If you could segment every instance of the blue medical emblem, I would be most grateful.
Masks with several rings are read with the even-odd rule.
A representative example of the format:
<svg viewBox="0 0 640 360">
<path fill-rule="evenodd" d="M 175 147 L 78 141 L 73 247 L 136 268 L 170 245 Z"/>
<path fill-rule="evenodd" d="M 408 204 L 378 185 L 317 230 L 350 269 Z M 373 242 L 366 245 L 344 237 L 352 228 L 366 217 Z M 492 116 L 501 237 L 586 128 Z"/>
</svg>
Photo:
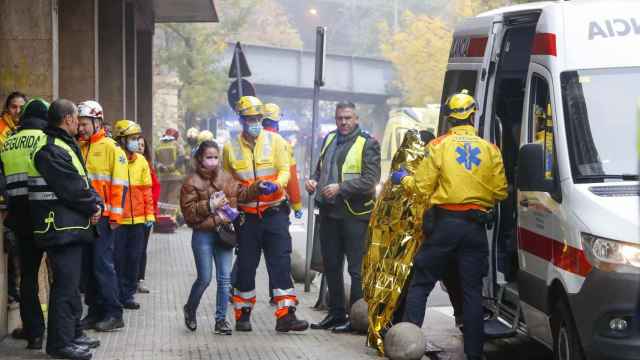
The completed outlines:
<svg viewBox="0 0 640 360">
<path fill-rule="evenodd" d="M 481 151 L 478 147 L 474 147 L 469 143 L 465 143 L 464 146 L 460 146 L 455 149 L 458 154 L 457 162 L 464 166 L 468 170 L 472 170 L 473 165 L 479 166 L 481 162 L 478 156 L 480 155 Z"/>
</svg>

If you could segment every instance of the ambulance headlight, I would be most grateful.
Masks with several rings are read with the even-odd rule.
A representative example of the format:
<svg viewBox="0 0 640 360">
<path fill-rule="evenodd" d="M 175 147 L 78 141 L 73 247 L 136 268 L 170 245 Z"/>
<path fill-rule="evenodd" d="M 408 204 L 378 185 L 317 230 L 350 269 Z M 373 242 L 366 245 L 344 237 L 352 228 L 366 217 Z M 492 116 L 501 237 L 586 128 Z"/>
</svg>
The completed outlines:
<svg viewBox="0 0 640 360">
<path fill-rule="evenodd" d="M 638 272 L 640 269 L 640 246 L 628 243 L 603 238 L 582 232 L 582 237 L 583 247 L 588 260 L 595 267 L 601 270 L 607 271 L 624 272 Z"/>
</svg>

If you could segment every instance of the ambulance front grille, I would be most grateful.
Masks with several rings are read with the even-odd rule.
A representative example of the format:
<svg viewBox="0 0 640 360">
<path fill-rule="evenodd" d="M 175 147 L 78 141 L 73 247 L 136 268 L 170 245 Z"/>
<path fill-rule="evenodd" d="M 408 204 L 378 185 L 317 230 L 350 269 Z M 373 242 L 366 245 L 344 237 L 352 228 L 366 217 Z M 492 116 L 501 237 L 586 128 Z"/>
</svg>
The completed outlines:
<svg viewBox="0 0 640 360">
<path fill-rule="evenodd" d="M 626 185 L 624 186 L 598 186 L 590 187 L 590 191 L 594 194 L 598 196 L 605 197 L 619 197 L 636 196 L 640 196 L 640 185 Z"/>
</svg>

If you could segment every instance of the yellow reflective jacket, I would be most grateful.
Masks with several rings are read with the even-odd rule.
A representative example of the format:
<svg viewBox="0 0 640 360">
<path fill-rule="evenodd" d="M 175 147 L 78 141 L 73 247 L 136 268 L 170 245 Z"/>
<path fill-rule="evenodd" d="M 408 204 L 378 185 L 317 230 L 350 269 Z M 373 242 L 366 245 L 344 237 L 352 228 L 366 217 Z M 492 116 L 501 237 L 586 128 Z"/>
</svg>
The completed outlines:
<svg viewBox="0 0 640 360">
<path fill-rule="evenodd" d="M 110 222 L 120 222 L 124 211 L 124 195 L 128 186 L 127 161 L 126 155 L 113 139 L 107 137 L 103 128 L 88 140 L 80 142 L 80 149 L 86 165 L 88 176 L 94 189 L 104 202 L 105 207 L 103 211 L 103 216 L 109 217 Z"/>
<path fill-rule="evenodd" d="M 120 222 L 122 224 L 141 224 L 150 221 L 155 221 L 155 212 L 152 194 L 152 185 L 151 174 L 149 165 L 144 156 L 137 154 L 133 154 L 128 160 L 128 174 L 129 188 L 125 195 L 124 204 L 124 212 Z"/>
<path fill-rule="evenodd" d="M 184 148 L 179 145 L 174 139 L 170 141 L 163 141 L 156 147 L 155 154 L 155 160 L 157 163 L 157 173 L 160 181 L 172 181 L 182 180 L 183 174 L 181 164 L 184 160 Z"/>
<path fill-rule="evenodd" d="M 269 181 L 277 184 L 279 188 L 275 193 L 268 195 L 260 195 L 252 201 L 247 203 L 238 203 L 239 208 L 248 213 L 261 213 L 268 208 L 284 201 L 286 197 L 285 191 L 290 177 L 290 155 L 288 151 L 287 142 L 278 134 L 266 131 L 261 131 L 253 146 L 240 134 L 225 145 L 223 152 L 223 159 L 224 169 L 228 172 L 245 187 L 249 187 L 258 180 Z"/>
<path fill-rule="evenodd" d="M 475 129 L 470 125 L 452 127 L 447 134 L 432 141 L 428 146 L 428 155 L 418 166 L 414 175 L 405 177 L 402 182 L 404 188 L 424 195 L 432 206 L 439 206 L 453 210 L 486 209 L 493 207 L 497 201 L 507 198 L 507 184 L 501 152 L 495 145 L 489 143 L 475 134 Z"/>
</svg>

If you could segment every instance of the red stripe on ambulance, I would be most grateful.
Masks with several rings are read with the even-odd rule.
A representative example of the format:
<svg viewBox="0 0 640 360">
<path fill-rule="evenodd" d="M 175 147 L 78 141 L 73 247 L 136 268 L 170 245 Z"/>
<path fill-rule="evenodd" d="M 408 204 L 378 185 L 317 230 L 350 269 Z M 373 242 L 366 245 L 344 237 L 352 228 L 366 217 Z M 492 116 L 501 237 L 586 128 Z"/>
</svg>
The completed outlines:
<svg viewBox="0 0 640 360">
<path fill-rule="evenodd" d="M 555 266 L 564 270 L 580 276 L 585 277 L 591 272 L 592 266 L 586 258 L 584 251 L 573 247 L 529 230 L 519 227 L 518 234 L 519 248 L 522 250 L 553 264 Z"/>
</svg>

